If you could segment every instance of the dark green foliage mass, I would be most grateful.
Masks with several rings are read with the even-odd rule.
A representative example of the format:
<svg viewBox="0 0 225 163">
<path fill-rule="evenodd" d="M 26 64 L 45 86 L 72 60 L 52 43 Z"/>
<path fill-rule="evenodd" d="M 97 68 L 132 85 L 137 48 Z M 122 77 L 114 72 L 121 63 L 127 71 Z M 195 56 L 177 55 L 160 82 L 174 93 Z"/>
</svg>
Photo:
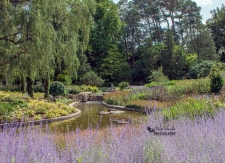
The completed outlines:
<svg viewBox="0 0 225 163">
<path fill-rule="evenodd" d="M 80 80 L 81 83 L 84 84 L 92 86 L 102 86 L 104 82 L 103 78 L 102 80 L 101 77 L 97 76 L 97 74 L 92 71 L 91 71 L 89 72 L 88 72 L 81 77 Z"/>
<path fill-rule="evenodd" d="M 132 74 L 130 66 L 125 60 L 124 62 L 120 63 L 118 72 L 117 76 L 118 74 L 116 81 L 117 82 L 123 81 L 132 82 Z"/>
<path fill-rule="evenodd" d="M 209 19 L 208 19 L 206 23 L 208 28 L 209 28 L 211 33 L 213 34 L 213 38 L 216 46 L 216 51 L 219 52 L 219 50 L 225 47 L 225 30 L 224 26 L 225 22 L 225 7 L 223 3 L 220 9 L 218 6 L 217 8 L 211 11 L 212 17 Z"/>
<path fill-rule="evenodd" d="M 214 61 L 209 61 L 199 60 L 201 61 L 196 61 L 191 65 L 188 73 L 188 77 L 192 79 L 203 78 L 209 75 L 210 72 L 213 64 L 216 62 Z"/>
<path fill-rule="evenodd" d="M 71 76 L 70 76 L 66 74 L 59 74 L 57 78 L 57 80 L 65 84 L 66 85 L 70 85 L 72 83 Z"/>
<path fill-rule="evenodd" d="M 132 84 L 142 84 L 146 83 L 154 70 L 161 66 L 163 67 L 163 73 L 170 79 L 197 78 L 205 77 L 209 74 L 211 62 L 220 59 L 224 63 L 225 32 L 224 28 L 225 20 L 225 9 L 224 5 L 220 8 L 211 11 L 212 17 L 208 19 L 205 26 L 202 22 L 202 18 L 200 13 L 201 9 L 194 0 L 140 0 L 120 0 L 117 5 L 111 0 L 87 0 L 83 1 L 73 0 L 58 0 L 57 3 L 48 0 L 34 1 L 21 0 L 19 1 L 5 0 L 0 2 L 0 79 L 5 87 L 11 83 L 19 83 L 21 88 L 21 92 L 28 91 L 29 96 L 33 96 L 33 86 L 36 81 L 41 81 L 40 87 L 45 93 L 45 97 L 49 96 L 50 81 L 55 81 L 59 80 L 67 85 L 71 85 L 71 80 L 76 83 L 98 86 L 102 85 L 104 79 L 104 85 L 116 84 L 126 81 Z"/>
<path fill-rule="evenodd" d="M 50 87 L 49 91 L 50 95 L 52 95 L 54 97 L 59 95 L 63 95 L 65 92 L 65 88 L 63 84 L 64 83 L 62 83 L 58 81 L 54 81 L 56 82 L 52 82 L 50 85 Z"/>
<path fill-rule="evenodd" d="M 125 88 L 129 86 L 129 82 L 120 82 L 122 83 L 118 83 L 120 84 L 118 85 L 120 89 L 120 90 L 124 90 Z"/>
<path fill-rule="evenodd" d="M 222 75 L 220 73 L 219 69 L 219 65 L 214 65 L 211 70 L 209 77 L 210 77 L 210 84 L 211 92 L 214 93 L 218 94 L 222 88 L 224 83 L 224 81 Z"/>
</svg>

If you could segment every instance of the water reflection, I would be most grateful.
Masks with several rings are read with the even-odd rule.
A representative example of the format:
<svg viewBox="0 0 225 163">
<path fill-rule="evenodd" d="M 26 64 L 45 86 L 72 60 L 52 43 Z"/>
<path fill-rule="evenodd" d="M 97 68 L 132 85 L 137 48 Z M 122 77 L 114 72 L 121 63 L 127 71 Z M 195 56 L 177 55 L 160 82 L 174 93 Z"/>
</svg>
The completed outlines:
<svg viewBox="0 0 225 163">
<path fill-rule="evenodd" d="M 51 129 L 56 130 L 62 131 L 62 132 L 71 130 L 75 130 L 77 128 L 83 129 L 87 129 L 89 127 L 96 128 L 96 127 L 99 123 L 100 127 L 100 128 L 104 128 L 110 125 L 110 119 L 121 119 L 136 118 L 140 118 L 145 116 L 145 114 L 139 112 L 127 111 L 125 113 L 119 114 L 114 114 L 100 115 L 99 112 L 102 111 L 108 111 L 109 108 L 108 108 L 104 106 L 99 102 L 88 102 L 84 103 L 81 103 L 76 106 L 77 108 L 81 110 L 81 116 L 67 120 L 58 122 L 55 122 L 49 125 Z"/>
</svg>

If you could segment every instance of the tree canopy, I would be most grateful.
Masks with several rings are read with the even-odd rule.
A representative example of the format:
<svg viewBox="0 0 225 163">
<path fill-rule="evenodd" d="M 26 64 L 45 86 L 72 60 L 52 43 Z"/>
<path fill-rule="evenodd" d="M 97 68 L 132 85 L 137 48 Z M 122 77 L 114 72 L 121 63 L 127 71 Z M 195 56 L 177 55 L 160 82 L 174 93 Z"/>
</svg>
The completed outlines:
<svg viewBox="0 0 225 163">
<path fill-rule="evenodd" d="M 211 11 L 212 17 L 206 21 L 206 25 L 202 24 L 201 8 L 192 0 L 120 0 L 117 5 L 110 0 L 58 0 L 57 2 L 46 0 L 2 0 L 0 3 L 0 78 L 3 84 L 12 83 L 16 82 L 21 84 L 21 91 L 24 92 L 26 88 L 30 96 L 33 97 L 33 86 L 36 80 L 41 81 L 45 92 L 45 97 L 49 97 L 49 85 L 52 80 L 59 80 L 69 84 L 73 82 L 90 84 L 89 80 L 98 79 L 98 83 L 108 85 L 112 83 L 116 84 L 124 81 L 131 83 L 143 83 L 148 82 L 148 77 L 159 67 L 163 67 L 163 73 L 170 79 L 179 79 L 191 77 L 194 72 L 201 72 L 206 63 L 219 61 L 219 53 L 221 61 L 225 60 L 225 54 L 224 50 L 225 44 L 225 34 L 224 30 L 225 18 L 225 7 L 217 8 Z M 200 62 L 204 66 L 199 66 Z"/>
</svg>

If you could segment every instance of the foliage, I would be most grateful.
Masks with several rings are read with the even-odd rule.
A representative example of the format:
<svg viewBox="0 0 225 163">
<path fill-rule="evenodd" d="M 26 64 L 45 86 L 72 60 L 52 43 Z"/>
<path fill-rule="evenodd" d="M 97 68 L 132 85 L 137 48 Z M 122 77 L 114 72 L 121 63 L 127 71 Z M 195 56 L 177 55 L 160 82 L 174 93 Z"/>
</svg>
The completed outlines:
<svg viewBox="0 0 225 163">
<path fill-rule="evenodd" d="M 161 67 L 160 66 L 157 70 L 153 70 L 151 73 L 153 74 L 150 76 L 149 77 L 150 81 L 152 82 L 156 82 L 157 84 L 157 86 L 159 86 L 161 82 L 167 82 L 168 80 L 167 76 L 165 76 L 163 72 L 163 68 Z"/>
<path fill-rule="evenodd" d="M 91 29 L 91 33 L 89 43 L 89 45 L 86 51 L 86 53 L 88 60 L 93 70 L 97 72 L 103 79 L 112 80 L 110 79 L 109 79 L 114 72 L 115 68 L 114 67 L 116 63 L 112 60 L 109 58 L 114 58 L 113 53 L 116 55 L 121 52 L 118 52 L 118 47 L 117 43 L 118 43 L 122 33 L 121 31 L 122 25 L 122 23 L 118 13 L 118 9 L 117 5 L 112 2 L 113 1 L 105 0 L 98 1 L 100 0 L 96 1 L 96 11 L 97 12 L 93 13 L 94 22 L 90 29 Z M 108 73 L 104 68 L 103 68 L 101 67 L 109 67 Z M 115 56 L 118 57 L 120 56 Z"/>
<path fill-rule="evenodd" d="M 84 91 L 89 91 L 93 93 L 97 93 L 98 92 L 98 88 L 95 86 L 91 86 L 81 85 L 81 89 Z"/>
<path fill-rule="evenodd" d="M 97 74 L 92 71 L 89 71 L 80 78 L 80 82 L 83 84 L 93 86 L 102 86 L 104 82 L 103 78 L 102 80 L 101 77 L 97 76 Z"/>
<path fill-rule="evenodd" d="M 211 70 L 210 75 L 209 73 L 210 83 L 210 89 L 212 93 L 214 93 L 218 94 L 222 88 L 224 84 L 224 80 L 221 74 L 219 69 L 219 65 L 214 65 Z"/>
<path fill-rule="evenodd" d="M 50 85 L 50 88 L 49 92 L 52 96 L 56 97 L 54 96 L 64 95 L 65 93 L 65 89 L 64 84 L 58 81 L 54 81 L 56 82 L 52 82 Z"/>
<path fill-rule="evenodd" d="M 129 82 L 120 82 L 122 83 L 118 83 L 120 84 L 118 85 L 121 91 L 123 90 L 130 85 Z"/>
<path fill-rule="evenodd" d="M 150 88 L 146 87 L 136 87 L 138 88 L 133 88 L 130 92 L 128 96 L 128 101 L 143 99 L 147 99 L 146 97 L 150 95 L 152 95 L 152 90 Z"/>
<path fill-rule="evenodd" d="M 216 49 L 215 44 L 211 35 L 208 30 L 203 28 L 204 29 L 200 29 L 197 35 L 191 40 L 187 43 L 187 51 L 190 53 L 196 53 L 198 57 L 198 60 L 217 60 L 219 57 L 220 56 L 216 55 Z"/>
<path fill-rule="evenodd" d="M 41 83 L 37 84 L 35 84 L 34 87 L 34 92 L 44 92 L 44 89 Z"/>
<path fill-rule="evenodd" d="M 207 20 L 206 24 L 212 34 L 214 41 L 216 45 L 216 50 L 218 54 L 219 50 L 225 47 L 225 32 L 224 28 L 225 20 L 225 7 L 223 3 L 221 7 L 222 8 L 217 8 L 211 11 L 212 16 L 211 18 Z"/>
<path fill-rule="evenodd" d="M 210 100 L 192 98 L 188 98 L 188 100 L 186 101 L 178 102 L 178 103 L 174 105 L 170 108 L 164 110 L 163 113 L 165 119 L 176 119 L 181 116 L 187 116 L 191 118 L 192 119 L 196 118 L 197 116 L 201 116 L 205 115 L 210 116 L 214 116 L 215 112 L 215 108 L 212 102 L 208 101 Z"/>
<path fill-rule="evenodd" d="M 15 91 L 19 91 L 18 92 L 20 91 L 20 87 L 17 85 L 13 85 L 9 84 L 5 86 L 4 85 L 0 85 L 0 90 L 3 91 L 13 91 L 11 92 Z"/>
<path fill-rule="evenodd" d="M 12 1 L 1 2 L 0 19 L 2 20 L 0 23 L 0 48 L 1 57 L 0 66 L 4 71 L 4 79 L 11 81 L 16 78 L 27 79 L 27 89 L 28 93 L 32 98 L 33 94 L 33 81 L 37 78 L 49 81 L 50 77 L 54 75 L 54 79 L 56 80 L 59 74 L 66 69 L 67 72 L 72 76 L 76 76 L 77 70 L 79 63 L 77 53 L 83 52 L 89 41 L 89 34 L 93 21 L 92 17 L 95 10 L 95 0 L 83 1 L 71 1 L 67 0 L 56 3 L 52 3 L 49 1 L 45 0 L 43 1 L 30 1 L 28 4 L 27 1 L 11 2 Z M 49 82 L 47 82 L 45 89 L 46 97 L 48 96 Z"/>
<path fill-rule="evenodd" d="M 109 105 L 119 105 L 118 102 L 119 101 L 117 101 L 113 98 L 106 98 L 105 100 L 105 104 L 106 103 Z"/>
<path fill-rule="evenodd" d="M 160 82 L 160 84 L 156 82 L 152 82 L 144 85 L 147 87 L 153 87 L 158 86 L 158 84 L 161 86 L 169 86 L 174 85 L 178 82 L 180 81 L 178 80 L 171 80 L 164 82 Z"/>
<path fill-rule="evenodd" d="M 68 93 L 71 94 L 78 94 L 83 91 L 82 90 L 80 87 L 81 86 L 76 85 L 70 85 L 69 87 L 67 86 L 66 88 Z"/>
<path fill-rule="evenodd" d="M 194 61 L 196 63 L 197 58 L 197 54 L 195 53 L 191 54 L 193 53 L 189 54 L 186 54 L 186 57 L 185 62 L 188 69 L 189 69 L 190 66 L 193 65 Z"/>
<path fill-rule="evenodd" d="M 5 92 L 0 92 L 0 116 L 1 122 L 5 122 L 7 120 L 8 122 L 13 120 L 17 120 L 21 121 L 22 120 L 26 121 L 27 119 L 30 120 L 29 117 L 33 117 L 33 119 L 40 119 L 50 117 L 49 115 L 47 116 L 48 112 L 50 114 L 51 112 L 52 117 L 62 116 L 67 115 L 71 113 L 76 112 L 76 108 L 69 107 L 68 104 L 72 101 L 64 98 L 62 98 L 58 100 L 54 103 L 45 101 L 43 99 L 41 100 L 40 96 L 44 95 L 42 94 L 36 94 L 34 95 L 39 97 L 35 99 L 31 99 L 28 97 L 25 98 L 22 94 L 22 96 L 18 96 L 19 93 Z M 10 96 L 10 98 L 6 97 Z"/>
<path fill-rule="evenodd" d="M 105 95 L 103 97 L 106 103 L 109 104 L 106 102 L 108 102 L 114 105 L 118 105 L 123 106 L 127 101 L 129 93 L 128 91 L 121 91 L 117 92 L 113 92 Z"/>
<path fill-rule="evenodd" d="M 148 81 L 148 77 L 151 73 L 151 70 L 155 69 L 158 61 L 159 59 L 159 49 L 164 47 L 164 44 L 159 44 L 153 45 L 152 40 L 148 38 L 144 41 L 143 45 L 140 45 L 137 49 L 135 53 L 135 65 L 133 69 L 133 74 L 134 80 L 140 80 L 140 78 L 143 82 L 147 82 Z"/>
<path fill-rule="evenodd" d="M 106 82 L 109 83 L 113 82 L 114 83 L 120 82 L 120 79 L 118 77 L 119 73 L 121 76 L 121 71 L 123 71 L 120 66 L 124 64 L 125 60 L 123 56 L 120 52 L 117 46 L 113 45 L 108 51 L 108 53 L 102 61 L 101 64 L 101 66 L 99 66 L 99 72 L 101 76 L 103 79 L 107 79 Z M 127 71 L 127 68 L 126 69 Z"/>
<path fill-rule="evenodd" d="M 180 98 L 183 96 L 181 95 L 188 94 L 186 95 L 194 94 L 205 93 L 209 93 L 210 91 L 210 82 L 208 78 L 203 78 L 199 79 L 183 80 L 176 82 L 176 84 L 168 87 L 168 94 L 172 96 L 172 97 L 176 99 L 176 98 Z"/>
<path fill-rule="evenodd" d="M 66 85 L 70 85 L 72 82 L 72 80 L 70 76 L 66 74 L 59 74 L 57 78 L 57 81 L 59 81 Z"/>
<path fill-rule="evenodd" d="M 5 115 L 6 114 L 7 115 L 14 110 L 12 104 L 5 102 L 0 102 L 0 115 Z"/>
<path fill-rule="evenodd" d="M 197 61 L 198 60 L 194 61 L 192 65 L 191 65 L 189 69 L 188 76 L 189 78 L 194 79 L 203 78 L 209 75 L 211 69 L 213 64 L 216 62 L 212 61 L 208 61 L 204 60 Z"/>
<path fill-rule="evenodd" d="M 122 62 L 119 66 L 118 64 L 119 68 L 117 75 L 118 75 L 115 81 L 118 82 L 124 81 L 131 82 L 132 82 L 132 72 L 130 66 L 127 62 Z"/>
</svg>

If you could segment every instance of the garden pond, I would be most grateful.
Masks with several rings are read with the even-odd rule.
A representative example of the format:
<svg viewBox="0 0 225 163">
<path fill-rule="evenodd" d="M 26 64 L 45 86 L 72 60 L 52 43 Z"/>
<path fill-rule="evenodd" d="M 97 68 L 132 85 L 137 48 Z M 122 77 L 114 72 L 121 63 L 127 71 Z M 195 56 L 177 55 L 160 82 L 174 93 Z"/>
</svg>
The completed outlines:
<svg viewBox="0 0 225 163">
<path fill-rule="evenodd" d="M 112 120 L 130 119 L 135 122 L 140 121 L 147 116 L 146 115 L 145 113 L 129 111 L 125 111 L 125 113 L 118 114 L 114 114 L 100 115 L 99 112 L 103 111 L 107 111 L 110 109 L 109 108 L 102 105 L 101 102 L 86 102 L 84 103 L 80 103 L 74 106 L 80 110 L 81 110 L 81 114 L 79 117 L 73 118 L 66 120 L 52 123 L 49 125 L 52 130 L 55 130 L 63 132 L 67 131 L 76 130 L 77 128 L 82 129 L 80 130 L 86 129 L 89 127 L 96 128 L 99 123 L 99 128 L 104 128 L 110 126 L 112 122 Z M 117 124 L 120 125 L 122 124 Z"/>
</svg>

